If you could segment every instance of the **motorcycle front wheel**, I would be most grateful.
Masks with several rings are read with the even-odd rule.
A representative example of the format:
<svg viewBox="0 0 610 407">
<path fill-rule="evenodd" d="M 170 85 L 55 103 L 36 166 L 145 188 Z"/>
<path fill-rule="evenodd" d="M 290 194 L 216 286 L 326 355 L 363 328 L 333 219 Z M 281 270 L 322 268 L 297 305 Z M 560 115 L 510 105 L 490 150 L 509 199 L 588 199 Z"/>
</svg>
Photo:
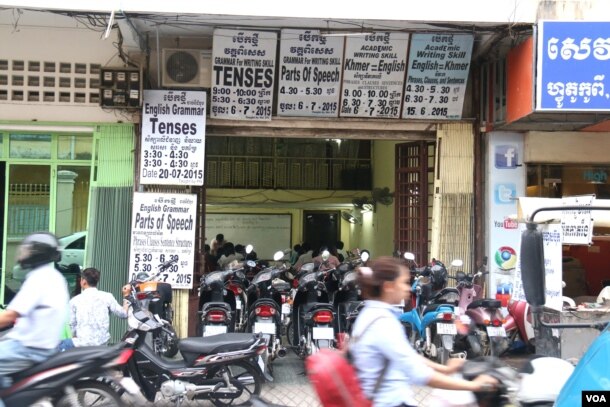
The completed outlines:
<svg viewBox="0 0 610 407">
<path fill-rule="evenodd" d="M 235 362 L 228 364 L 212 368 L 208 373 L 207 379 L 218 379 L 220 385 L 216 392 L 203 395 L 203 399 L 208 399 L 216 406 L 221 407 L 226 406 L 247 404 L 251 399 L 253 395 L 259 396 L 262 388 L 263 379 L 256 367 L 247 362 Z M 232 392 L 222 393 L 227 390 L 224 378 L 228 378 L 229 382 L 236 389 Z"/>
<path fill-rule="evenodd" d="M 110 385 L 99 382 L 88 381 L 75 384 L 74 388 L 76 392 L 76 399 L 75 401 L 73 395 L 64 394 L 55 400 L 56 401 L 52 404 L 57 407 L 71 407 L 75 405 L 74 401 L 78 403 L 77 405 L 84 407 L 121 407 L 126 405 L 121 401 L 120 397 Z"/>
</svg>

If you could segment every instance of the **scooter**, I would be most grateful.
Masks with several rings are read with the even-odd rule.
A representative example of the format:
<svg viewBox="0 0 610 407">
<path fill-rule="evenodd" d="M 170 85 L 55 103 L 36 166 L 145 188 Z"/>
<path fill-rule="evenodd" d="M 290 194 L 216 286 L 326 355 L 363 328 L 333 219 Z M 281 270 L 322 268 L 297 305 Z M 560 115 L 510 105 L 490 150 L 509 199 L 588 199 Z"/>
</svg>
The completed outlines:
<svg viewBox="0 0 610 407">
<path fill-rule="evenodd" d="M 157 354 L 170 358 L 175 356 L 178 351 L 177 345 L 178 337 L 172 325 L 173 316 L 172 301 L 172 289 L 170 284 L 157 280 L 160 274 L 167 270 L 172 271 L 176 268 L 177 256 L 172 256 L 170 260 L 158 266 L 158 271 L 151 275 L 146 272 L 138 272 L 130 282 L 131 289 L 136 293 L 135 298 L 140 304 L 140 308 L 149 309 L 160 320 L 164 322 L 166 330 L 158 330 L 153 333 L 153 346 Z"/>
<path fill-rule="evenodd" d="M 200 336 L 207 336 L 230 332 L 234 332 L 240 328 L 242 322 L 236 323 L 236 318 L 240 318 L 247 304 L 247 299 L 242 299 L 241 294 L 244 290 L 242 285 L 245 280 L 245 276 L 242 268 L 228 270 L 215 271 L 202 277 L 200 287 L 200 295 L 199 306 L 201 318 L 198 328 Z M 242 320 L 245 326 L 245 318 Z"/>
<path fill-rule="evenodd" d="M 80 406 L 84 407 L 99 403 L 106 406 L 120 406 L 124 405 L 120 398 L 120 394 L 128 393 L 133 400 L 138 400 L 136 395 L 140 395 L 138 387 L 131 378 L 120 378 L 112 372 L 124 366 L 132 356 L 133 350 L 128 348 L 123 342 L 112 347 L 102 346 L 81 347 L 70 349 L 64 352 L 58 353 L 43 362 L 9 376 L 12 381 L 10 387 L 0 390 L 0 398 L 7 407 L 17 407 L 35 405 Z"/>
<path fill-rule="evenodd" d="M 249 402 L 250 396 L 260 394 L 263 381 L 263 372 L 255 361 L 266 349 L 265 339 L 259 335 L 243 333 L 229 333 L 215 335 L 203 338 L 195 337 L 178 340 L 180 359 L 171 361 L 160 357 L 147 344 L 146 337 L 149 332 L 165 328 L 148 310 L 138 309 L 138 304 L 132 302 L 128 315 L 129 331 L 124 335 L 122 342 L 129 344 L 134 353 L 123 372 L 126 377 L 131 377 L 140 387 L 145 398 L 150 402 L 154 402 L 157 392 L 161 392 L 162 397 L 174 403 L 178 406 L 185 400 L 209 400 L 215 405 L 222 406 Z"/>
<path fill-rule="evenodd" d="M 266 268 L 255 275 L 247 289 L 249 307 L 247 319 L 247 326 L 246 331 L 254 333 L 261 333 L 267 342 L 267 351 L 262 355 L 263 363 L 267 370 L 271 371 L 270 362 L 277 358 L 286 356 L 286 349 L 281 344 L 282 323 L 281 319 L 282 315 L 282 293 L 289 289 L 289 283 L 277 278 L 286 270 L 283 265 L 279 267 Z M 274 254 L 274 260 L 279 261 L 284 255 L 282 251 L 279 251 Z"/>
<path fill-rule="evenodd" d="M 303 358 L 312 354 L 323 348 L 333 348 L 335 337 L 334 321 L 336 314 L 332 304 L 329 299 L 326 282 L 334 269 L 323 270 L 324 262 L 316 270 L 314 263 L 307 263 L 303 265 L 296 279 L 296 286 L 294 293 L 291 325 L 293 338 L 292 343 L 296 349 L 296 353 Z M 329 254 L 326 250 L 321 257 L 328 259 Z M 292 334 L 289 328 L 288 335 Z"/>
<path fill-rule="evenodd" d="M 432 268 L 443 267 L 442 263 L 420 268 L 412 268 L 411 273 L 413 277 L 412 290 L 415 297 L 415 304 L 413 308 L 400 316 L 400 320 L 404 325 L 408 337 L 414 348 L 428 357 L 436 360 L 444 365 L 450 357 L 457 357 L 466 358 L 463 352 L 454 353 L 455 338 L 457 333 L 454 308 L 457 304 L 457 292 L 453 289 L 442 289 L 432 293 L 432 282 L 424 283 L 423 279 L 436 273 L 440 275 L 444 273 Z M 408 261 L 414 261 L 414 254 L 406 252 L 404 256 Z M 446 269 L 444 274 L 446 279 Z"/>
<path fill-rule="evenodd" d="M 361 265 L 366 264 L 369 258 L 369 251 L 363 251 L 359 258 L 346 259 L 337 269 L 339 277 L 339 287 L 333 298 L 333 305 L 337 312 L 337 325 L 338 335 L 350 334 L 352 326 L 364 305 L 360 288 L 357 282 L 357 273 L 356 268 Z"/>
</svg>

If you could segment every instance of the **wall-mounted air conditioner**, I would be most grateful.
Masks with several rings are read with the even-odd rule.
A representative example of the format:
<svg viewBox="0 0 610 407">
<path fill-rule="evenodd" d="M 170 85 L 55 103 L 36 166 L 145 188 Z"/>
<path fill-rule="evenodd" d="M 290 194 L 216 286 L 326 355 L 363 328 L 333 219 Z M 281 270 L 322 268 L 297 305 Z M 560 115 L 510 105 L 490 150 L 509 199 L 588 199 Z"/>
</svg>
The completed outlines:
<svg viewBox="0 0 610 407">
<path fill-rule="evenodd" d="M 211 88 L 211 50 L 175 49 L 162 49 L 162 87 L 174 88 L 178 87 L 191 88 Z"/>
</svg>

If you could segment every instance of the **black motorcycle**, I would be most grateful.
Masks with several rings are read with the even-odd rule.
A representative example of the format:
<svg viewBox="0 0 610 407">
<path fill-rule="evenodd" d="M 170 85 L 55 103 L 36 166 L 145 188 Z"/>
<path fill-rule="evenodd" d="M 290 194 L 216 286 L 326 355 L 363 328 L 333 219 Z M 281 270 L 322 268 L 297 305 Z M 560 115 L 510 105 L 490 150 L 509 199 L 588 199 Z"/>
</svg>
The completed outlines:
<svg viewBox="0 0 610 407">
<path fill-rule="evenodd" d="M 334 269 L 326 269 L 324 262 L 318 266 L 313 263 L 304 264 L 296 278 L 297 282 L 292 305 L 292 320 L 290 324 L 289 334 L 292 338 L 291 343 L 299 356 L 306 357 L 324 348 L 333 348 L 335 343 L 335 318 L 336 314 L 330 299 L 329 293 L 336 284 L 332 279 Z"/>
<path fill-rule="evenodd" d="M 364 305 L 360 288 L 357 282 L 357 273 L 356 268 L 361 265 L 365 264 L 369 257 L 368 251 L 363 251 L 360 258 L 347 259 L 337 267 L 336 274 L 338 274 L 339 284 L 338 289 L 333 297 L 333 305 L 337 312 L 337 331 L 341 334 L 345 333 L 350 334 L 352 326 Z"/>
<path fill-rule="evenodd" d="M 0 390 L 0 398 L 7 407 L 17 407 L 34 405 L 38 403 L 64 407 L 100 405 L 109 406 L 124 406 L 120 394 L 139 394 L 139 387 L 129 378 L 120 379 L 112 372 L 125 365 L 132 356 L 133 350 L 127 347 L 125 342 L 111 347 L 101 346 L 77 347 L 55 355 L 43 362 L 9 376 L 12 382 L 10 387 Z M 132 400 L 137 401 L 137 397 Z"/>
<path fill-rule="evenodd" d="M 223 333 L 239 331 L 245 326 L 245 314 L 248 305 L 244 290 L 246 286 L 246 279 L 243 268 L 229 270 L 215 271 L 202 277 L 200 285 L 200 292 L 199 307 L 201 318 L 198 328 L 198 334 L 204 337 Z"/>
<path fill-rule="evenodd" d="M 282 323 L 282 295 L 290 291 L 290 283 L 279 278 L 286 270 L 285 265 L 279 265 L 281 266 L 265 268 L 255 275 L 247 289 L 249 307 L 247 325 L 247 331 L 254 333 L 261 333 L 267 341 L 268 350 L 263 356 L 263 362 L 267 369 L 271 370 L 270 362 L 279 357 L 283 357 L 287 354 L 285 347 L 281 345 Z M 283 252 L 279 251 L 274 256 L 274 260 L 279 261 L 283 256 Z"/>
<path fill-rule="evenodd" d="M 181 356 L 180 360 L 168 360 L 158 356 L 146 342 L 147 332 L 166 328 L 149 311 L 137 309 L 137 304 L 129 315 L 129 329 L 122 341 L 132 344 L 134 354 L 124 370 L 124 375 L 133 379 L 140 387 L 147 400 L 154 403 L 156 394 L 160 391 L 163 397 L 179 405 L 186 400 L 209 400 L 216 406 L 247 403 L 253 395 L 260 395 L 263 380 L 263 373 L 255 361 L 266 349 L 265 340 L 262 336 L 243 333 L 232 333 L 220 334 L 204 338 L 195 337 L 178 340 L 178 348 Z"/>
</svg>

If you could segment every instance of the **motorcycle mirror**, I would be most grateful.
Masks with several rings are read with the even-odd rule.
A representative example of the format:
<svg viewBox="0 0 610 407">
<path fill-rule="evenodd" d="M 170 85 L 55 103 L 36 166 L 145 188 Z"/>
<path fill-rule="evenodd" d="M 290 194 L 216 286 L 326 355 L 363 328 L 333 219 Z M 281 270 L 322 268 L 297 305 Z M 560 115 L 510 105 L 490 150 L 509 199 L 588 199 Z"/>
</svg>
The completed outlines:
<svg viewBox="0 0 610 407">
<path fill-rule="evenodd" d="M 458 271 L 456 274 L 456 280 L 459 281 L 464 280 L 466 277 L 465 273 L 461 271 Z"/>
<path fill-rule="evenodd" d="M 522 282 L 525 296 L 528 303 L 532 306 L 542 306 L 545 302 L 545 271 L 544 262 L 543 239 L 542 232 L 537 229 L 537 225 L 531 221 L 526 224 L 526 230 L 522 231 L 521 240 L 520 253 Z"/>
<path fill-rule="evenodd" d="M 367 250 L 363 250 L 360 256 L 361 261 L 364 262 L 368 261 L 369 257 L 370 259 L 370 254 Z"/>
<path fill-rule="evenodd" d="M 460 259 L 456 259 L 452 261 L 451 266 L 456 267 L 462 267 L 463 265 L 463 261 Z"/>
<path fill-rule="evenodd" d="M 253 251 L 253 245 L 249 244 L 248 244 L 245 249 L 245 251 L 248 255 L 249 254 Z"/>
<path fill-rule="evenodd" d="M 403 255 L 404 259 L 412 261 L 416 260 L 415 259 L 415 257 L 413 253 L 409 252 L 405 252 Z"/>
<path fill-rule="evenodd" d="M 274 261 L 280 261 L 284 256 L 284 255 L 283 251 L 277 251 L 274 255 L 273 257 Z"/>
<path fill-rule="evenodd" d="M 246 260 L 246 265 L 251 268 L 256 267 L 256 263 L 252 260 L 248 260 L 247 262 Z"/>
<path fill-rule="evenodd" d="M 322 259 L 323 261 L 327 261 L 329 259 L 330 255 L 329 251 L 328 250 L 324 250 L 322 253 Z"/>
</svg>

